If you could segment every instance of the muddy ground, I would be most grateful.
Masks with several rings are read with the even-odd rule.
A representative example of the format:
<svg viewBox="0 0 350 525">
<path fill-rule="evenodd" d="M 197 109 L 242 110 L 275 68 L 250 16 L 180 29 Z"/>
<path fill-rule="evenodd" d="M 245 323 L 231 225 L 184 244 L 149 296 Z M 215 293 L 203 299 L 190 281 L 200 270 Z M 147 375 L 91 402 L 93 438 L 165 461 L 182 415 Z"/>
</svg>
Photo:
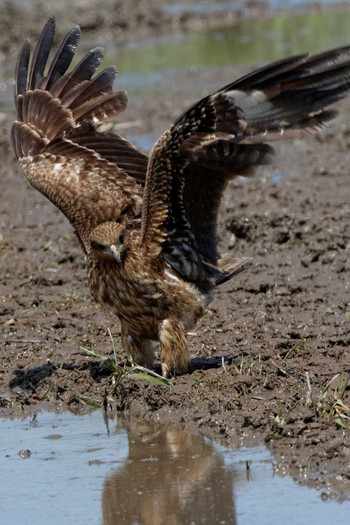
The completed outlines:
<svg viewBox="0 0 350 525">
<path fill-rule="evenodd" d="M 112 372 L 110 366 L 96 357 L 83 355 L 84 348 L 114 360 L 109 331 L 114 336 L 118 363 L 123 367 L 126 357 L 120 348 L 118 321 L 92 302 L 86 281 L 84 258 L 69 225 L 56 209 L 28 184 L 22 175 L 9 145 L 9 130 L 13 115 L 1 113 L 1 184 L 0 214 L 1 234 L 0 314 L 1 326 L 0 372 L 0 415 L 21 416 L 43 408 L 58 410 L 83 408 L 95 405 L 126 411 L 148 420 L 183 424 L 229 446 L 266 442 L 275 455 L 277 472 L 290 474 L 299 481 L 320 488 L 324 497 L 348 498 L 350 493 L 350 387 L 347 383 L 350 371 L 350 260 L 350 186 L 349 182 L 350 104 L 350 100 L 340 103 L 341 115 L 330 128 L 316 136 L 277 145 L 277 165 L 267 168 L 255 179 L 234 181 L 226 193 L 220 218 L 221 248 L 232 250 L 238 256 L 253 256 L 257 266 L 220 288 L 206 315 L 189 337 L 193 361 L 189 375 L 174 378 L 168 387 Z M 164 96 L 156 100 L 150 95 L 142 100 L 132 100 L 121 122 L 136 122 L 131 134 L 160 134 L 185 107 L 205 93 L 201 88 L 215 89 L 249 70 L 232 66 L 221 71 L 196 69 L 164 77 Z M 20 12 L 12 13 L 10 18 L 2 17 L 2 27 L 18 27 L 23 36 L 26 25 Z M 65 16 L 60 12 L 58 19 L 64 30 L 79 19 Z M 18 37 L 9 32 L 7 42 L 15 49 Z M 87 26 L 82 39 L 90 38 Z"/>
</svg>

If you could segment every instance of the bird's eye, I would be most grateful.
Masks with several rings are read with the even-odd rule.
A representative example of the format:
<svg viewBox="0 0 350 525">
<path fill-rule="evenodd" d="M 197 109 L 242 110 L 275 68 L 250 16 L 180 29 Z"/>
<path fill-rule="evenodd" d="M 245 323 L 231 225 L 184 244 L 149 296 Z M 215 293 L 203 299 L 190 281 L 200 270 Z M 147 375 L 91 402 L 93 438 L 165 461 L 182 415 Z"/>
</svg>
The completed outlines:
<svg viewBox="0 0 350 525">
<path fill-rule="evenodd" d="M 123 232 L 119 237 L 119 243 L 121 246 L 124 242 L 125 238 L 125 232 Z"/>
<path fill-rule="evenodd" d="M 91 240 L 91 248 L 98 251 L 102 251 L 106 248 L 105 247 L 104 245 L 93 240 Z"/>
</svg>

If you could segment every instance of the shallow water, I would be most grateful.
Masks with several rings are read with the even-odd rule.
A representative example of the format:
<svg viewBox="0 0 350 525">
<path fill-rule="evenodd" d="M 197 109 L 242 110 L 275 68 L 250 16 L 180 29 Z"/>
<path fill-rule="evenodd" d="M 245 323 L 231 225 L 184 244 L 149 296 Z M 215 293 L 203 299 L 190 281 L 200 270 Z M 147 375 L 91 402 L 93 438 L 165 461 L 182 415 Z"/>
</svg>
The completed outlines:
<svg viewBox="0 0 350 525">
<path fill-rule="evenodd" d="M 284 56 L 306 52 L 314 53 L 334 47 L 349 44 L 350 10 L 328 9 L 310 12 L 289 11 L 264 19 L 244 20 L 228 28 L 212 30 L 193 31 L 187 34 L 160 38 L 147 41 L 140 46 L 137 42 L 123 47 L 117 47 L 108 42 L 98 42 L 106 47 L 106 63 L 116 63 L 121 74 L 119 82 L 130 89 L 143 85 L 146 90 L 150 84 L 159 85 L 159 72 L 167 72 L 190 67 L 220 67 L 237 64 L 258 64 L 279 59 Z"/>
<path fill-rule="evenodd" d="M 252 524 L 347 524 L 350 513 L 350 503 L 323 502 L 316 491 L 298 486 L 289 478 L 276 477 L 273 460 L 265 448 L 226 450 L 199 436 L 194 436 L 182 430 L 156 429 L 142 423 L 134 424 L 109 420 L 109 431 L 100 411 L 83 417 L 67 413 L 63 415 L 39 413 L 36 420 L 0 420 L 0 525 L 73 523 L 110 524 L 128 523 L 139 524 L 227 523 Z M 328 11 L 300 16 L 281 15 L 262 22 L 245 22 L 228 30 L 195 33 L 177 38 L 153 40 L 147 45 L 115 49 L 107 46 L 107 62 L 116 62 L 121 73 L 120 85 L 141 94 L 143 90 L 160 90 L 163 73 L 182 67 L 213 67 L 243 62 L 258 63 L 308 49 L 314 52 L 349 42 L 349 14 Z M 7 62 L 0 71 L 0 92 L 8 104 L 13 63 Z M 155 139 L 145 134 L 143 146 L 147 151 Z M 17 454 L 28 449 L 32 452 L 26 460 Z M 246 461 L 251 461 L 250 470 L 246 468 Z"/>
<path fill-rule="evenodd" d="M 185 68 L 208 67 L 220 67 L 237 64 L 259 64 L 302 52 L 316 52 L 337 46 L 349 44 L 350 10 L 328 7 L 308 12 L 299 7 L 303 3 L 296 0 L 279 1 L 274 0 L 269 3 L 274 7 L 285 7 L 286 10 L 274 16 L 258 19 L 245 19 L 228 28 L 212 30 L 203 29 L 183 34 L 173 35 L 150 39 L 142 42 L 135 41 L 126 45 L 114 44 L 112 38 L 108 33 L 97 41 L 86 41 L 83 36 L 79 50 L 80 54 L 97 45 L 103 46 L 107 54 L 102 65 L 116 64 L 120 73 L 117 85 L 128 90 L 134 96 L 141 96 L 148 92 L 161 93 L 164 88 L 161 81 L 164 74 Z M 12 105 L 12 79 L 14 68 L 15 52 L 9 57 L 2 57 L 0 64 L 0 107 Z M 201 9 L 208 8 L 218 3 L 201 3 Z M 181 9 L 182 3 L 172 5 L 172 9 Z M 223 6 L 227 10 L 227 2 L 222 2 Z M 323 3 L 332 4 L 328 1 Z"/>
<path fill-rule="evenodd" d="M 230 450 L 217 445 L 201 436 L 192 434 L 180 428 L 156 427 L 143 422 L 106 419 L 99 410 L 84 416 L 77 416 L 70 413 L 59 414 L 39 412 L 34 419 L 14 420 L 0 419 L 0 496 L 1 504 L 0 525 L 15 525 L 23 523 L 40 525 L 77 524 L 85 523 L 110 525 L 123 524 L 143 525 L 252 524 L 265 525 L 283 523 L 290 525 L 331 524 L 335 525 L 347 523 L 350 511 L 350 502 L 338 503 L 334 501 L 324 502 L 316 491 L 298 485 L 289 478 L 275 475 L 273 460 L 265 448 Z"/>
<path fill-rule="evenodd" d="M 181 70 L 202 67 L 218 68 L 236 64 L 259 64 L 277 59 L 289 55 L 308 51 L 313 53 L 341 45 L 349 44 L 350 11 L 329 7 L 316 11 L 308 12 L 300 9 L 300 5 L 306 3 L 296 0 L 270 0 L 272 7 L 284 7 L 288 10 L 271 17 L 261 19 L 243 20 L 231 27 L 222 29 L 193 31 L 186 34 L 173 35 L 150 39 L 141 43 L 137 41 L 123 46 L 114 44 L 108 34 L 98 41 L 85 40 L 83 36 L 78 52 L 78 56 L 97 45 L 104 47 L 106 54 L 102 66 L 116 64 L 120 73 L 117 87 L 128 90 L 131 100 L 150 93 L 154 96 L 163 96 L 169 89 L 169 84 L 162 82 L 165 75 Z M 15 53 L 10 57 L 3 57 L 0 61 L 0 108 L 13 109 L 12 90 L 12 81 L 15 59 Z M 129 140 L 145 151 L 149 151 L 158 137 L 145 133 L 134 136 L 123 131 Z M 215 4 L 227 8 L 227 2 L 200 3 L 201 9 L 209 9 Z M 181 10 L 183 6 L 180 1 L 171 8 Z M 324 1 L 329 4 L 333 2 Z"/>
<path fill-rule="evenodd" d="M 175 35 L 151 40 L 141 43 L 135 42 L 122 47 L 117 47 L 108 42 L 97 42 L 107 50 L 104 65 L 116 64 L 120 73 L 117 86 L 129 92 L 130 100 L 152 93 L 152 96 L 164 97 L 169 91 L 171 79 L 167 82 L 162 81 L 166 75 L 176 74 L 179 70 L 189 70 L 194 71 L 198 68 L 217 68 L 238 64 L 260 64 L 279 59 L 285 56 L 307 52 L 315 53 L 335 47 L 350 44 L 349 28 L 350 24 L 350 11 L 329 8 L 312 12 L 289 11 L 261 20 L 245 20 L 229 28 L 210 30 L 194 31 L 184 35 Z M 144 151 L 149 151 L 158 137 L 146 133 L 133 136 L 126 131 L 126 135 L 129 140 Z M 209 86 L 210 90 L 219 87 L 223 82 L 218 79 L 216 86 Z M 191 86 L 188 86 L 190 100 Z M 191 83 L 196 78 L 191 75 Z M 292 0 L 288 4 L 294 4 Z"/>
</svg>

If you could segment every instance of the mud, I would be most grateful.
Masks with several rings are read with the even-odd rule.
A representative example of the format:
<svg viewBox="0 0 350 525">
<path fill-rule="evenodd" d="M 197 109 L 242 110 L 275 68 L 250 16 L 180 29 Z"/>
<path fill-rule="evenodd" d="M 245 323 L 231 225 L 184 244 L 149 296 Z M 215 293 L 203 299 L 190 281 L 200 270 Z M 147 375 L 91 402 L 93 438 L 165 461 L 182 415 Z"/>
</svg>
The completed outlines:
<svg viewBox="0 0 350 525">
<path fill-rule="evenodd" d="M 277 146 L 277 164 L 255 178 L 235 181 L 227 191 L 220 216 L 221 248 L 232 250 L 238 256 L 253 256 L 256 267 L 219 289 L 205 317 L 189 337 L 192 361 L 190 374 L 173 379 L 168 387 L 125 375 L 123 369 L 126 357 L 120 348 L 118 322 L 92 302 L 86 281 L 84 258 L 68 223 L 48 201 L 28 185 L 15 161 L 9 142 L 9 130 L 14 115 L 1 114 L 0 285 L 1 346 L 0 351 L 0 415 L 22 416 L 42 408 L 58 410 L 94 405 L 130 413 L 149 420 L 181 424 L 229 446 L 266 442 L 275 455 L 277 471 L 320 489 L 323 497 L 349 498 L 350 492 L 350 394 L 349 379 L 350 315 L 349 293 L 350 283 L 350 192 L 348 163 L 350 142 L 350 100 L 339 105 L 341 115 L 329 129 L 314 137 L 307 137 Z M 136 123 L 131 134 L 160 134 L 185 107 L 203 94 L 202 85 L 211 90 L 220 87 L 249 69 L 232 67 L 219 71 L 197 69 L 164 77 L 164 97 L 155 99 L 150 95 L 132 101 L 121 121 Z M 9 3 L 1 22 L 2 50 L 14 49 L 29 27 L 32 35 L 48 14 L 45 6 L 43 18 L 35 23 Z M 85 20 L 95 11 L 84 12 L 74 12 L 65 17 L 62 10 L 57 18 L 63 32 L 72 21 L 83 23 L 85 41 L 104 30 L 102 21 L 98 27 L 90 27 Z M 115 339 L 114 348 L 122 371 L 114 372 L 110 366 L 114 359 L 109 329 Z M 109 358 L 108 362 L 83 354 L 84 348 Z M 110 23 L 120 10 L 112 8 Z M 135 3 L 135 12 L 145 3 Z"/>
</svg>

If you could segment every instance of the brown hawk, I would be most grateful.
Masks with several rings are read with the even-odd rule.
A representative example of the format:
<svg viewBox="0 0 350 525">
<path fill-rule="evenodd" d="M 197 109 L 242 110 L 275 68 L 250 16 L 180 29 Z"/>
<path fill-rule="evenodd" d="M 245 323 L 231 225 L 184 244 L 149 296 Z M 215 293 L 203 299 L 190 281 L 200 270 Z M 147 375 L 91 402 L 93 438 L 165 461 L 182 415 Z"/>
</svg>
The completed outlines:
<svg viewBox="0 0 350 525">
<path fill-rule="evenodd" d="M 222 195 L 229 181 L 238 175 L 247 174 L 255 166 L 270 163 L 273 150 L 265 141 L 317 130 L 334 117 L 334 112 L 323 108 L 345 96 L 350 86 L 350 47 L 336 49 L 315 56 L 301 55 L 283 59 L 263 67 L 205 97 L 184 112 L 156 142 L 148 158 L 118 134 L 98 133 L 97 128 L 126 108 L 127 93 L 113 90 L 116 68 L 108 67 L 95 76 L 103 56 L 102 48 L 91 49 L 73 69 L 69 70 L 80 36 L 80 29 L 76 25 L 66 34 L 48 68 L 47 63 L 54 39 L 55 23 L 52 17 L 45 26 L 33 53 L 27 39 L 18 57 L 15 82 L 15 101 L 18 115 L 11 132 L 13 149 L 30 183 L 54 203 L 70 221 L 87 257 L 89 285 L 96 301 L 111 308 L 120 320 L 123 347 L 136 363 L 152 367 L 154 359 L 154 342 L 158 342 L 163 375 L 186 372 L 188 365 L 186 334 L 204 313 L 215 288 L 249 266 L 251 260 L 220 256 L 217 247 L 217 214 Z"/>
</svg>

